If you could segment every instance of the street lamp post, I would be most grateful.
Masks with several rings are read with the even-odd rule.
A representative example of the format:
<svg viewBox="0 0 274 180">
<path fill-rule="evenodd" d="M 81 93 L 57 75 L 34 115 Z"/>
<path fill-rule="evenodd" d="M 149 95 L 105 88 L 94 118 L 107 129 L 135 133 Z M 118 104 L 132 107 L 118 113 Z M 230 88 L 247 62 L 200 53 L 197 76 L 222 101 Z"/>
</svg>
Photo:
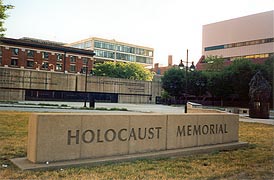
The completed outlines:
<svg viewBox="0 0 274 180">
<path fill-rule="evenodd" d="M 188 59 L 188 48 L 187 50 L 187 54 L 186 61 L 184 61 L 180 60 L 179 68 L 182 70 L 183 68 L 184 70 L 184 66 L 183 62 L 184 62 L 186 63 L 185 72 L 186 83 L 185 88 L 185 92 L 186 96 L 185 94 L 186 99 L 185 106 L 185 113 L 187 113 L 187 99 L 188 83 L 188 73 L 187 75 L 188 71 L 188 62 L 189 64 Z M 195 69 L 194 62 L 192 62 L 192 65 L 190 67 L 190 71 L 194 71 Z"/>
<path fill-rule="evenodd" d="M 86 65 L 85 78 L 85 90 L 84 88 L 85 94 L 86 95 L 87 89 L 87 84 L 88 70 L 88 61 L 89 61 L 87 57 L 86 61 Z M 84 107 L 87 107 L 86 103 L 87 101 L 87 97 L 88 96 L 85 96 Z M 95 54 L 94 52 L 92 55 L 92 58 Z M 94 103 L 94 101 L 91 102 Z"/>
<path fill-rule="evenodd" d="M 88 107 L 86 105 L 87 98 L 86 94 L 87 90 L 87 83 L 88 69 L 88 58 L 86 62 L 85 76 L 85 96 L 84 107 Z"/>
</svg>

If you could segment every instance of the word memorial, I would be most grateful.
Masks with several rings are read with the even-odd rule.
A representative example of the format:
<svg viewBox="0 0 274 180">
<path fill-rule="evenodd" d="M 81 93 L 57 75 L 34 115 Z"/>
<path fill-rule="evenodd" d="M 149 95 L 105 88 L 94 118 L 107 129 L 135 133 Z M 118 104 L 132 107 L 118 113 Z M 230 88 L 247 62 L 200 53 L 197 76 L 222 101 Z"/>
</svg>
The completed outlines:
<svg viewBox="0 0 274 180">
<path fill-rule="evenodd" d="M 157 158 L 196 153 L 203 153 L 217 150 L 234 149 L 243 146 L 243 143 L 238 142 L 238 137 L 239 119 L 238 115 L 217 113 L 213 114 L 171 114 L 149 113 L 131 113 L 127 114 L 111 113 L 46 113 L 31 114 L 29 121 L 27 156 L 25 159 L 14 160 L 12 161 L 20 167 L 20 162 L 28 164 L 27 167 L 21 167 L 21 169 L 50 168 L 48 164 L 58 167 L 62 167 L 62 161 L 67 165 L 88 164 L 97 163 L 126 161 L 141 158 Z"/>
</svg>

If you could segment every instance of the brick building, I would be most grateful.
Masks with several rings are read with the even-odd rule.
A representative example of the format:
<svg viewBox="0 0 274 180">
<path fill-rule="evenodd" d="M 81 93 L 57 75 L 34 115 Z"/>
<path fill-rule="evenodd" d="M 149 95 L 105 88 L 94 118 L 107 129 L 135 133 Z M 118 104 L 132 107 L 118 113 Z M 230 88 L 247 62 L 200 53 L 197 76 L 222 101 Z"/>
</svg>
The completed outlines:
<svg viewBox="0 0 274 180">
<path fill-rule="evenodd" d="M 87 50 L 64 46 L 62 43 L 26 38 L 19 39 L 5 38 L 0 38 L 0 66 L 16 68 L 36 69 L 37 70 L 64 72 L 75 73 L 85 73 L 88 64 L 88 69 L 92 69 L 94 52 L 91 50 Z"/>
</svg>

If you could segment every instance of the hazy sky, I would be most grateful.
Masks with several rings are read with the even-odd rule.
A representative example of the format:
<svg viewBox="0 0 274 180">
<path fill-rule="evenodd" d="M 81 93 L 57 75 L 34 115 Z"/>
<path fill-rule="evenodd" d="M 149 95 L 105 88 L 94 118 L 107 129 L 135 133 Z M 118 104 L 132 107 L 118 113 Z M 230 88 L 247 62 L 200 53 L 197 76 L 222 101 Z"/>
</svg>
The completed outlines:
<svg viewBox="0 0 274 180">
<path fill-rule="evenodd" d="M 151 47 L 155 49 L 154 61 L 164 65 L 167 64 L 168 55 L 173 55 L 173 63 L 178 64 L 180 59 L 186 59 L 186 49 L 189 49 L 189 61 L 193 61 L 197 62 L 201 56 L 202 36 L 202 26 L 207 24 L 239 17 L 271 10 L 274 10 L 274 0 L 175 0 L 3 0 L 4 4 L 11 4 L 16 7 L 8 12 L 10 16 L 3 25 L 7 28 L 6 37 L 14 38 L 29 37 L 68 43 L 94 36 L 109 39 L 145 46 Z"/>
</svg>

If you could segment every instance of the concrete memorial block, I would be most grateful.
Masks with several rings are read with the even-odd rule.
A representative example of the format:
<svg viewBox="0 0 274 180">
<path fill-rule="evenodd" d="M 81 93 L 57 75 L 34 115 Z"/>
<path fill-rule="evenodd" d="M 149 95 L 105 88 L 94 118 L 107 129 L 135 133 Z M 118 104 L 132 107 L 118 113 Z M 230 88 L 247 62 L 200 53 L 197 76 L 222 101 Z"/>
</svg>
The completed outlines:
<svg viewBox="0 0 274 180">
<path fill-rule="evenodd" d="M 121 155 L 128 154 L 129 149 L 128 145 L 129 129 L 129 116 L 125 115 L 105 115 L 99 114 L 101 115 L 83 115 L 81 129 L 77 129 L 71 130 L 72 134 L 69 139 L 71 139 L 71 143 L 68 145 L 75 143 L 74 137 L 78 130 L 80 142 L 78 143 L 81 148 L 81 158 L 88 158 L 109 156 L 116 155 Z"/>
<path fill-rule="evenodd" d="M 141 114 L 143 115 L 138 115 L 130 116 L 130 121 L 129 142 L 129 154 L 142 152 L 146 152 L 164 150 L 166 149 L 166 123 L 167 117 L 166 115 L 154 114 Z"/>
<path fill-rule="evenodd" d="M 166 115 L 152 114 L 148 115 L 138 114 L 122 115 L 124 114 L 106 114 L 98 113 L 90 115 L 91 114 L 69 114 L 59 113 L 57 114 L 41 113 L 39 114 L 34 114 L 30 117 L 29 126 L 29 132 L 28 137 L 29 141 L 28 146 L 28 159 L 32 162 L 56 161 L 77 159 L 102 157 L 106 156 L 121 155 L 143 152 L 157 151 L 166 149 Z"/>
<path fill-rule="evenodd" d="M 118 113 L 56 113 L 39 113 L 37 114 L 32 114 L 29 121 L 28 142 L 27 159 L 21 158 L 12 160 L 15 164 L 24 169 L 33 169 L 43 167 L 45 162 L 49 162 L 59 166 L 61 162 L 70 162 L 64 164 L 85 164 L 108 161 L 115 162 L 121 160 L 155 157 L 167 157 L 177 155 L 186 155 L 193 153 L 209 152 L 213 150 L 232 149 L 244 146 L 247 144 L 238 142 L 239 116 L 231 114 L 222 114 L 218 113 L 212 114 L 171 114 L 149 113 L 130 113 L 126 114 Z"/>
<path fill-rule="evenodd" d="M 227 125 L 224 121 L 222 113 L 218 116 L 212 114 L 208 114 L 205 116 L 198 116 L 198 122 L 197 126 L 198 132 L 197 134 L 198 138 L 198 146 L 214 144 L 218 144 L 222 143 L 223 137 L 224 134 L 228 134 L 229 131 L 231 133 L 234 129 L 227 130 Z"/>
<path fill-rule="evenodd" d="M 167 149 L 175 149 L 180 148 L 200 146 L 218 144 L 230 142 L 238 142 L 238 119 L 239 119 L 238 115 L 228 114 L 185 114 L 181 115 L 168 115 L 167 134 Z"/>
<path fill-rule="evenodd" d="M 226 129 L 231 131 L 228 132 L 230 133 L 224 133 L 223 136 L 223 141 L 222 141 L 223 143 L 234 142 L 238 142 L 239 140 L 239 116 L 234 114 L 227 114 L 223 116 L 225 124 L 226 124 Z"/>
<path fill-rule="evenodd" d="M 187 131 L 189 130 L 198 124 L 198 119 L 197 115 L 191 114 L 179 114 L 175 115 L 168 115 L 167 129 L 168 133 L 167 138 L 167 149 L 174 149 L 188 147 L 193 147 L 198 145 L 198 138 L 197 136 L 193 136 L 191 131 Z"/>
<path fill-rule="evenodd" d="M 29 124 L 28 141 L 28 159 L 32 162 L 58 161 L 62 160 L 66 160 L 77 159 L 81 158 L 81 146 L 78 144 L 72 144 L 68 146 L 68 131 L 71 129 L 81 129 L 81 120 L 82 116 L 80 115 L 53 114 L 33 114 L 30 118 Z"/>
</svg>

